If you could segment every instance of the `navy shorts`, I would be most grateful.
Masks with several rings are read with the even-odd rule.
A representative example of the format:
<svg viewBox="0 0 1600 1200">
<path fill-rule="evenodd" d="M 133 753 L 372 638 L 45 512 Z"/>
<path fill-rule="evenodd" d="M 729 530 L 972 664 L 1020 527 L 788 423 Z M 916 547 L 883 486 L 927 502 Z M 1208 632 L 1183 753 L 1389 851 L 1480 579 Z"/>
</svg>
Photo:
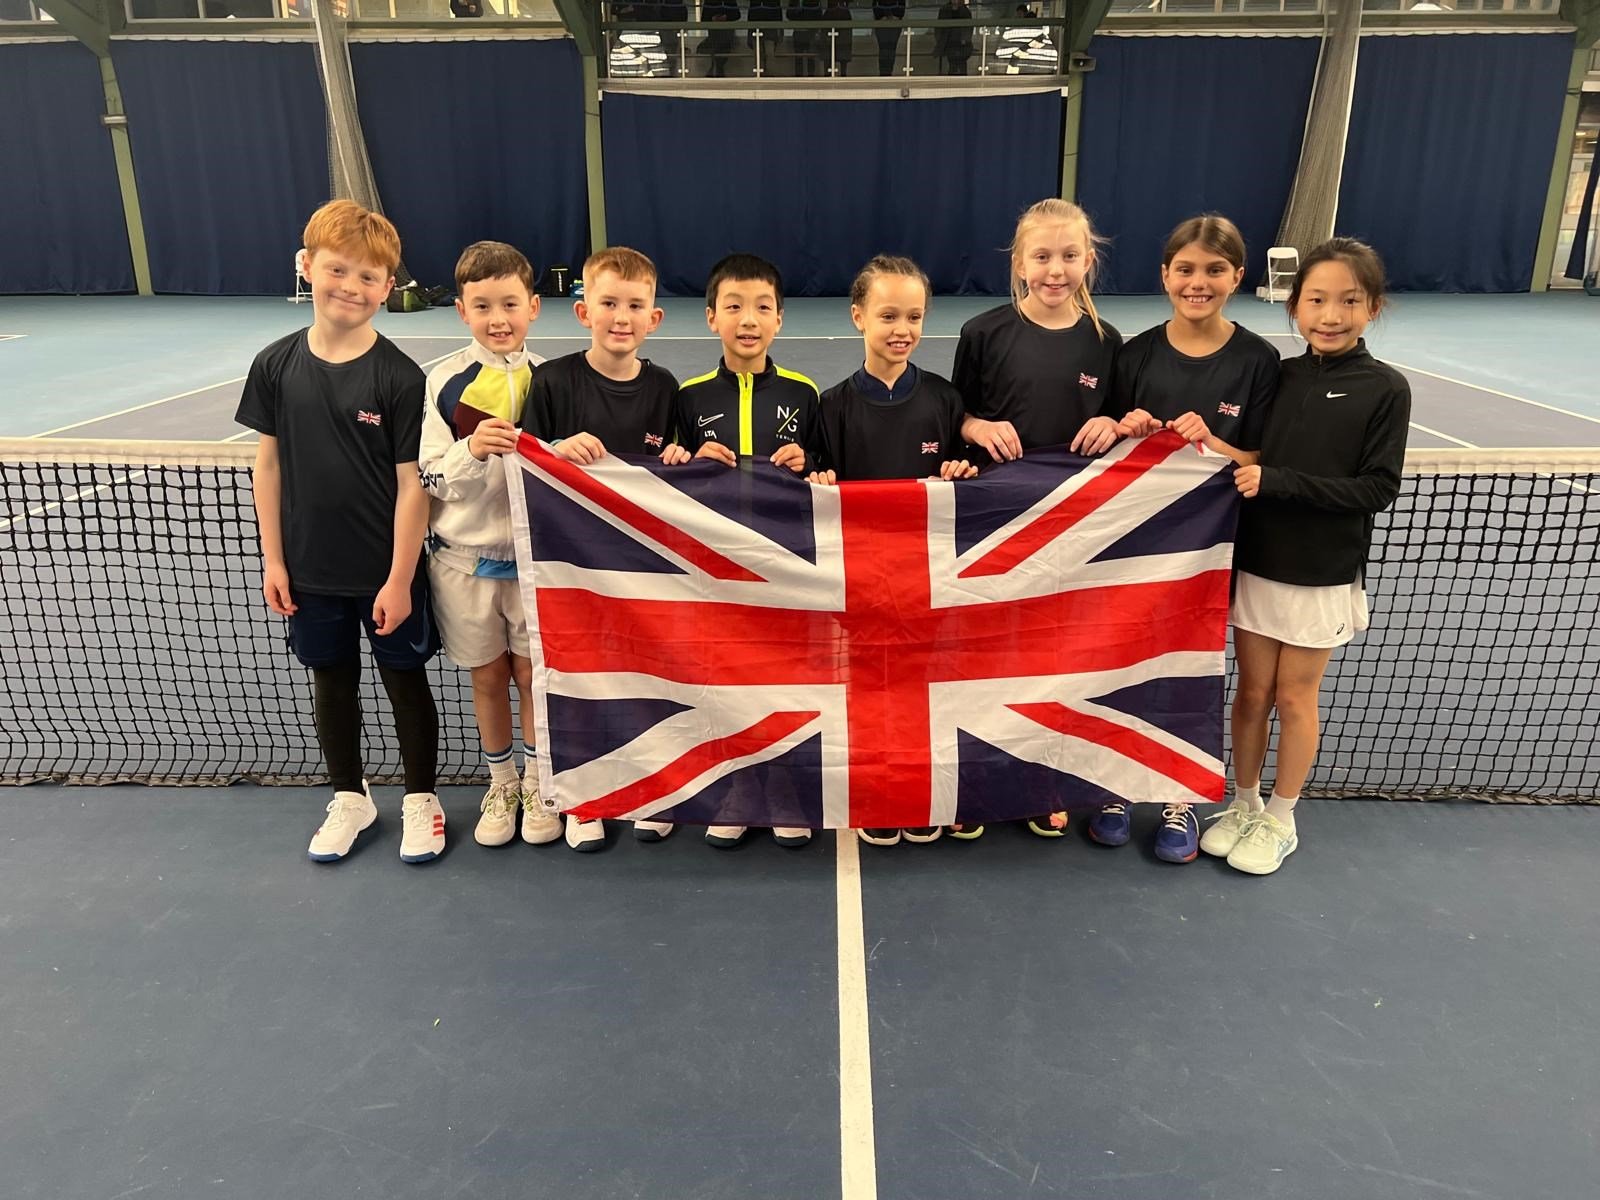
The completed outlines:
<svg viewBox="0 0 1600 1200">
<path fill-rule="evenodd" d="M 377 665 L 398 670 L 413 670 L 424 666 L 440 648 L 439 633 L 432 614 L 425 573 L 420 569 L 412 590 L 412 612 L 392 634 L 379 636 L 371 616 L 376 594 L 364 596 L 342 596 L 294 591 L 293 596 L 298 610 L 289 619 L 290 646 L 302 665 L 312 669 L 339 666 L 359 657 L 361 629 L 365 629 Z"/>
</svg>

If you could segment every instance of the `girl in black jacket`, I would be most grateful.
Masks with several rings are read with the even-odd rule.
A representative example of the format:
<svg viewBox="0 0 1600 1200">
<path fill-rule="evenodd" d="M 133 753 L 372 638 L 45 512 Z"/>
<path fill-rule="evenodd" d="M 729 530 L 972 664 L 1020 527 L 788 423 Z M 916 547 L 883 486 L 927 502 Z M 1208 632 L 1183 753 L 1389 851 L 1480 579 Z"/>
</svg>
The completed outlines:
<svg viewBox="0 0 1600 1200">
<path fill-rule="evenodd" d="M 1358 240 L 1335 238 L 1312 251 L 1301 263 L 1287 305 L 1308 346 L 1306 353 L 1285 363 L 1257 459 L 1235 470 L 1236 485 L 1244 498 L 1235 552 L 1236 580 L 1232 613 L 1239 680 L 1232 717 L 1236 799 L 1201 839 L 1201 849 L 1250 874 L 1271 874 L 1298 845 L 1294 808 L 1314 760 L 1319 736 L 1318 687 L 1334 649 L 1368 626 L 1364 574 L 1376 514 L 1393 504 L 1399 490 L 1410 411 L 1407 379 L 1369 354 L 1360 335 L 1383 306 L 1384 272 L 1377 254 Z M 1280 721 L 1276 776 L 1272 797 L 1262 809 L 1259 788 L 1273 708 Z"/>
</svg>

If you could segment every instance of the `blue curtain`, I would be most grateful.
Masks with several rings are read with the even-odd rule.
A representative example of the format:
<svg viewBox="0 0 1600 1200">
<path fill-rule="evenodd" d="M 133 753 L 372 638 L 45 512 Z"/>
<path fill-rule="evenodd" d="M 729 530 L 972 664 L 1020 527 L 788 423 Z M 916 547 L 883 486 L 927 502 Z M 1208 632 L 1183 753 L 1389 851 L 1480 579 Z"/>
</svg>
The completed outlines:
<svg viewBox="0 0 1600 1200">
<path fill-rule="evenodd" d="M 1055 91 L 1031 95 L 910 101 L 724 101 L 609 93 L 603 105 L 608 233 L 612 242 L 634 246 L 657 260 L 664 292 L 698 294 L 714 261 L 734 249 L 759 253 L 779 265 L 791 295 L 843 295 L 863 262 L 879 251 L 910 255 L 927 271 L 938 293 L 1000 294 L 1008 289 L 1007 247 L 1021 209 L 1058 190 L 1062 98 Z"/>
<path fill-rule="evenodd" d="M 509 40 L 411 43 L 353 43 L 350 52 L 363 126 L 383 206 L 400 231 L 407 268 L 424 284 L 450 284 L 459 250 L 473 241 L 493 238 L 521 248 L 540 272 L 554 261 L 577 267 L 584 257 L 587 237 L 587 198 L 580 59 L 571 40 Z"/>
<path fill-rule="evenodd" d="M 1596 152 L 1592 160 L 1575 231 L 1573 244 L 1563 273 L 1565 277 L 1577 280 L 1584 280 L 1587 270 L 1589 236 L 1593 219 L 1597 187 L 1600 183 L 1600 152 Z"/>
<path fill-rule="evenodd" d="M 1109 245 L 1103 249 L 1096 289 L 1108 293 L 1147 293 L 1160 291 L 1160 255 L 1166 236 L 1179 221 L 1202 212 L 1219 212 L 1238 224 L 1250 251 L 1247 282 L 1265 271 L 1265 250 L 1273 244 L 1294 180 L 1320 43 L 1319 37 L 1096 37 L 1088 48 L 1098 65 L 1085 79 L 1077 197 Z"/>
<path fill-rule="evenodd" d="M 113 41 L 113 57 L 127 110 L 154 286 L 156 291 L 195 294 L 286 294 L 292 287 L 293 256 L 309 213 L 329 197 L 325 112 L 311 44 L 137 40 Z"/>
<path fill-rule="evenodd" d="M 0 152 L 0 293 L 100 293 L 134 291 L 135 281 L 109 134 L 99 121 L 105 104 L 96 60 L 87 47 L 74 43 L 0 43 Z"/>
<path fill-rule="evenodd" d="M 1511 292 L 1529 288 L 1574 39 L 1571 33 L 1511 35 L 1453 34 L 1362 37 L 1337 220 L 1337 232 L 1369 241 L 1384 258 L 1394 289 L 1461 292 Z"/>
</svg>

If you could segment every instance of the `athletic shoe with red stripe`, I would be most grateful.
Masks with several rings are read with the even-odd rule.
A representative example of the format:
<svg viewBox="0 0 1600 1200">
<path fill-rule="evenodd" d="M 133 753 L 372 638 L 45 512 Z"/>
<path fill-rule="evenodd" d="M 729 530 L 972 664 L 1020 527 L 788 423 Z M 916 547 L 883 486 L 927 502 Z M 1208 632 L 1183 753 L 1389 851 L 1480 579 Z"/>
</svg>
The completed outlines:
<svg viewBox="0 0 1600 1200">
<path fill-rule="evenodd" d="M 403 830 L 400 851 L 401 860 L 408 863 L 424 863 L 436 859 L 445 848 L 445 815 L 435 793 L 405 794 L 402 803 Z"/>
<path fill-rule="evenodd" d="M 319 862 L 332 862 L 340 860 L 349 853 L 358 835 L 377 820 L 377 810 L 371 799 L 367 785 L 364 780 L 361 792 L 339 791 L 326 807 L 327 816 L 312 838 L 308 848 L 309 858 Z"/>
</svg>

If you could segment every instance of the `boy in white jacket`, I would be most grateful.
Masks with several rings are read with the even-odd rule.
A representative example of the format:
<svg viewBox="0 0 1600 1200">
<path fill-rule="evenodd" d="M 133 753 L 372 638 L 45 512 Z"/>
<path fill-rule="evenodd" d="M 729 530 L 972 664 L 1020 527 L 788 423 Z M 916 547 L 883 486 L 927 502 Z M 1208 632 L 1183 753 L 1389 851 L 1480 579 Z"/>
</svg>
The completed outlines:
<svg viewBox="0 0 1600 1200">
<path fill-rule="evenodd" d="M 521 838 L 531 844 L 547 843 L 562 835 L 560 815 L 540 802 L 534 758 L 529 635 L 518 586 L 509 507 L 500 455 L 514 451 L 534 366 L 543 361 L 525 350 L 526 331 L 539 312 L 532 267 L 524 255 L 508 244 L 484 241 L 465 248 L 456 266 L 457 311 L 473 333 L 473 342 L 429 371 L 418 467 L 431 504 L 429 572 L 435 612 L 448 656 L 471 673 L 475 716 L 491 778 L 474 836 L 481 845 L 502 846 L 514 837 L 519 803 L 522 809 Z M 514 680 L 519 696 L 525 763 L 520 777 L 514 759 L 509 688 Z"/>
</svg>

